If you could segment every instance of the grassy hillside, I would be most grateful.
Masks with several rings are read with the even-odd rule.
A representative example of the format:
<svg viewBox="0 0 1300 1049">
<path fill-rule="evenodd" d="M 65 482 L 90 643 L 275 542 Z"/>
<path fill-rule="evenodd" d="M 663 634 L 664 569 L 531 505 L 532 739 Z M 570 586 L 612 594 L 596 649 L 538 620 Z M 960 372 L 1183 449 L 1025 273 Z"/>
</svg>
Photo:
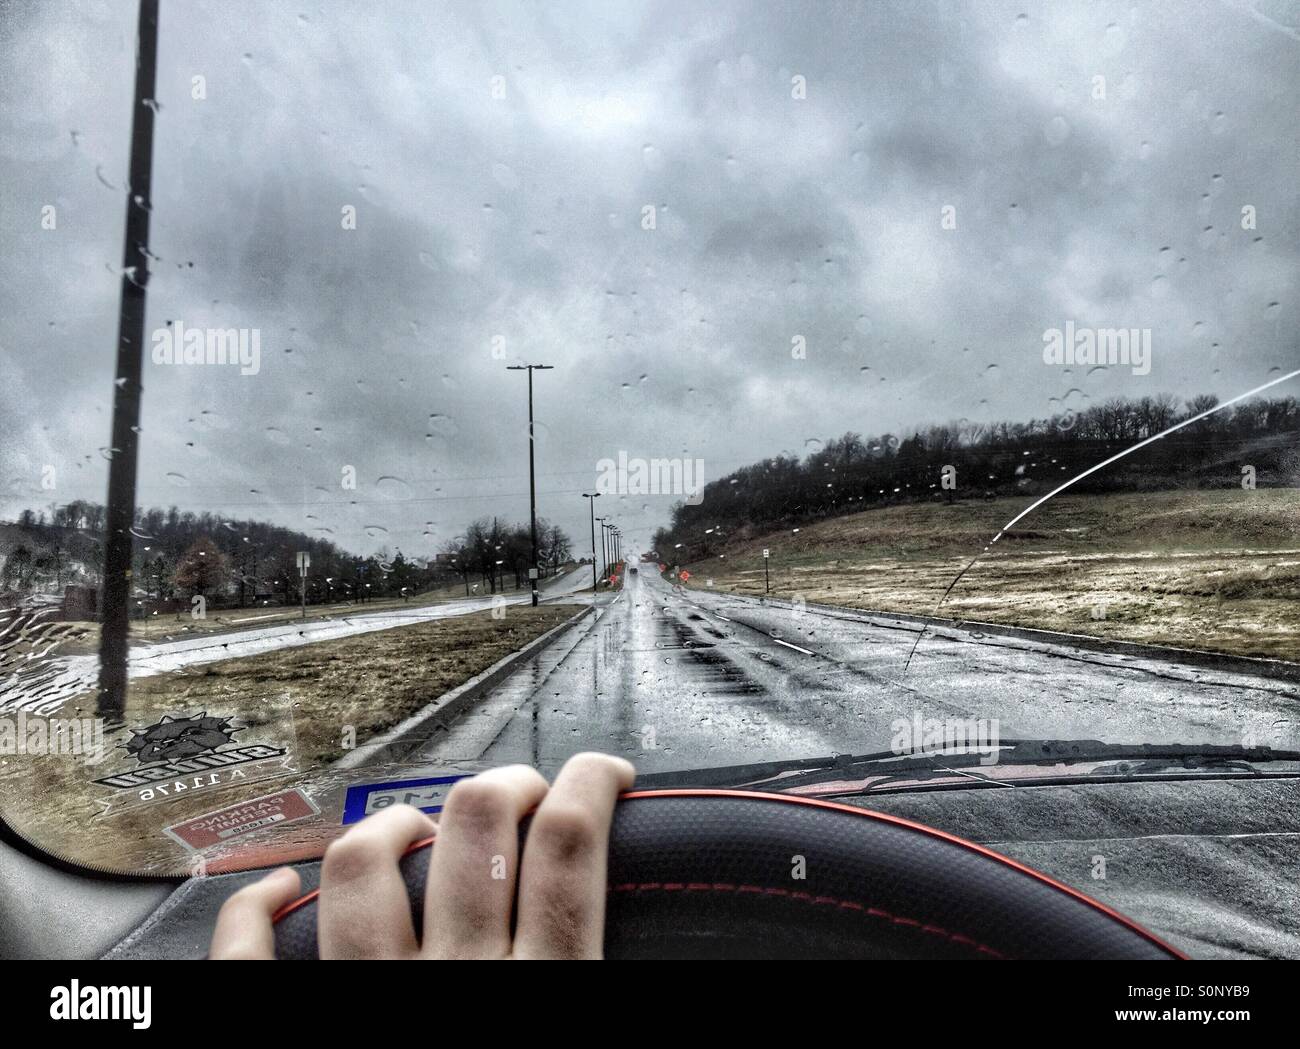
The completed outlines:
<svg viewBox="0 0 1300 1049">
<path fill-rule="evenodd" d="M 762 548 L 770 548 L 771 593 L 784 598 L 1031 626 L 1126 640 L 1291 659 L 1300 659 L 1300 490 L 1185 491 L 1097 496 L 1062 496 L 1044 505 L 990 547 L 989 542 L 1003 525 L 1033 501 L 1027 498 L 892 507 L 838 518 L 791 531 L 734 542 L 717 557 L 690 565 L 692 585 L 751 594 L 764 592 Z M 945 590 L 962 569 L 988 545 L 987 551 L 940 605 Z"/>
</svg>

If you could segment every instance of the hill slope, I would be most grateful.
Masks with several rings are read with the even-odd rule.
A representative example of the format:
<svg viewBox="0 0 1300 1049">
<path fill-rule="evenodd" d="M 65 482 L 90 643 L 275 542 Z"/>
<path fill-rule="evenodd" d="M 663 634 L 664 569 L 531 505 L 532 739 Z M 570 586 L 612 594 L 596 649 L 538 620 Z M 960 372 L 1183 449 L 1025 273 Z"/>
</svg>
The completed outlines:
<svg viewBox="0 0 1300 1049">
<path fill-rule="evenodd" d="M 717 555 L 689 565 L 692 585 L 749 594 L 764 593 L 763 547 L 770 550 L 771 594 L 784 598 L 1037 627 L 1118 639 L 1290 659 L 1300 658 L 1300 491 L 1277 490 L 1193 491 L 1058 497 L 1030 515 L 984 554 L 945 598 L 943 592 L 1006 522 L 1033 501 L 1019 499 L 897 506 L 837 518 L 793 530 L 725 544 Z"/>
</svg>

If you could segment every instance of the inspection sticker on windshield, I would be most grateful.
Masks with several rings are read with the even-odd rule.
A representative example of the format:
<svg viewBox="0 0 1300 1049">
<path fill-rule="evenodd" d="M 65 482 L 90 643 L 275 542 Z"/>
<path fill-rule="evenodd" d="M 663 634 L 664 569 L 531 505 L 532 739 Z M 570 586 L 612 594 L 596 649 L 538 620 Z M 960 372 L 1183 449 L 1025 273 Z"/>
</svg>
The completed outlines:
<svg viewBox="0 0 1300 1049">
<path fill-rule="evenodd" d="M 201 850 L 239 836 L 268 827 L 292 822 L 318 813 L 320 809 L 299 789 L 290 789 L 271 795 L 240 803 L 221 810 L 193 818 L 165 829 L 166 833 L 191 850 Z"/>
<path fill-rule="evenodd" d="M 459 780 L 469 778 L 469 773 L 448 776 L 349 786 L 346 794 L 342 822 L 346 824 L 357 822 L 369 815 L 396 804 L 411 804 L 428 814 L 441 811 L 452 785 Z"/>
</svg>

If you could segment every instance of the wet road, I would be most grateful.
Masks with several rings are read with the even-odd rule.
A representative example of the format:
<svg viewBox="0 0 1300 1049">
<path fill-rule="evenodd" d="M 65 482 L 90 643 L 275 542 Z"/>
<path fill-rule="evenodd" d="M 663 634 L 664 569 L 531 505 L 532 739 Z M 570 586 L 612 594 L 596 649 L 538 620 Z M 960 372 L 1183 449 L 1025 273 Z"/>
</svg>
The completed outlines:
<svg viewBox="0 0 1300 1049">
<path fill-rule="evenodd" d="M 1300 690 L 1289 682 L 1010 638 L 943 630 L 926 635 L 906 673 L 903 666 L 918 628 L 882 617 L 793 609 L 739 597 L 669 585 L 648 565 L 616 597 L 485 695 L 473 709 L 419 751 L 419 761 L 477 760 L 555 765 L 577 750 L 596 749 L 626 754 L 645 772 L 890 749 L 896 719 L 997 719 L 1000 738 L 1082 738 L 1121 742 L 1216 742 L 1296 746 Z"/>
</svg>

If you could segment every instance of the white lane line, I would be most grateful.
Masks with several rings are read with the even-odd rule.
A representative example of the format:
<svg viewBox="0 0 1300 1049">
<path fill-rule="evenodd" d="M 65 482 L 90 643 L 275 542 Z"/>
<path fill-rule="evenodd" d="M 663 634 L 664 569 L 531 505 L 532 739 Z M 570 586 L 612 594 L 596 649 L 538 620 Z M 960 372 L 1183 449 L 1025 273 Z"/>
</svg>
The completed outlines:
<svg viewBox="0 0 1300 1049">
<path fill-rule="evenodd" d="M 713 615 L 720 620 L 727 622 L 733 621 L 728 617 L 724 616 L 719 613 L 714 612 Z"/>
<path fill-rule="evenodd" d="M 785 641 L 779 638 L 769 635 L 775 642 L 807 655 L 815 655 L 816 653 Z"/>
</svg>

